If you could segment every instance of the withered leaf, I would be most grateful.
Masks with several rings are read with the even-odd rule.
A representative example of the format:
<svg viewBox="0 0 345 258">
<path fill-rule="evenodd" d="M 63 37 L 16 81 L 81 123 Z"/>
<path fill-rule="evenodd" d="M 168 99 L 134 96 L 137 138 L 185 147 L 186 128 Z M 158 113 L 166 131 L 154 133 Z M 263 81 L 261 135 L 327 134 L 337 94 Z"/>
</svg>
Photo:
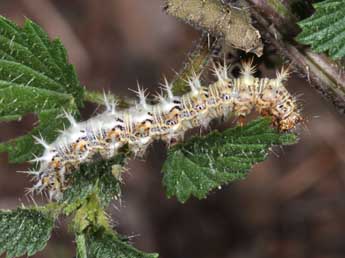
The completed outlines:
<svg viewBox="0 0 345 258">
<path fill-rule="evenodd" d="M 207 32 L 217 36 L 223 36 L 226 44 L 245 51 L 254 53 L 258 56 L 262 56 L 263 44 L 262 46 L 261 36 L 258 30 L 253 27 L 247 9 L 241 9 L 223 5 L 220 1 L 214 0 L 168 0 L 166 3 L 165 9 L 167 13 L 180 19 L 196 28 Z"/>
</svg>

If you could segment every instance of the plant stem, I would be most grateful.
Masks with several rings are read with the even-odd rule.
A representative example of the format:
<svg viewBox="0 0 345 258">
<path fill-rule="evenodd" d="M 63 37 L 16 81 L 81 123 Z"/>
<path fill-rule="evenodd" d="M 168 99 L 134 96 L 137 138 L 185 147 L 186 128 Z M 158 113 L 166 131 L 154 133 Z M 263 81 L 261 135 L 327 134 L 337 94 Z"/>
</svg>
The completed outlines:
<svg viewBox="0 0 345 258">
<path fill-rule="evenodd" d="M 286 57 L 291 60 L 292 64 L 299 69 L 301 73 L 305 75 L 312 87 L 318 91 L 323 96 L 334 105 L 339 112 L 345 114 L 345 75 L 341 66 L 325 55 L 312 52 L 310 48 L 301 45 L 296 42 L 294 38 L 300 30 L 296 23 L 297 19 L 285 5 L 279 0 L 271 0 L 267 1 L 259 0 L 246 0 L 251 7 L 251 11 L 254 17 L 258 22 L 257 26 L 264 38 L 273 45 Z"/>
<path fill-rule="evenodd" d="M 101 226 L 105 228 L 105 229 L 112 230 L 105 212 L 102 207 L 99 198 L 95 192 L 87 198 L 81 207 L 77 209 L 73 221 L 73 228 L 76 233 L 81 234 L 84 230 L 90 226 Z"/>
<path fill-rule="evenodd" d="M 114 102 L 118 104 L 116 105 L 121 108 L 127 108 L 129 105 L 129 103 L 125 100 L 110 93 L 101 93 L 99 92 L 86 90 L 84 96 L 84 101 L 94 103 L 100 105 L 105 105 L 105 96 L 109 101 L 110 103 Z"/>
<path fill-rule="evenodd" d="M 173 88 L 173 93 L 180 96 L 190 91 L 187 80 L 192 77 L 194 73 L 198 75 L 203 71 L 205 67 L 208 63 L 211 58 L 213 50 L 217 43 L 215 39 L 211 37 L 207 33 L 203 33 L 201 37 L 194 47 L 187 56 L 187 60 L 184 64 L 181 70 L 176 77 L 172 82 Z"/>
</svg>

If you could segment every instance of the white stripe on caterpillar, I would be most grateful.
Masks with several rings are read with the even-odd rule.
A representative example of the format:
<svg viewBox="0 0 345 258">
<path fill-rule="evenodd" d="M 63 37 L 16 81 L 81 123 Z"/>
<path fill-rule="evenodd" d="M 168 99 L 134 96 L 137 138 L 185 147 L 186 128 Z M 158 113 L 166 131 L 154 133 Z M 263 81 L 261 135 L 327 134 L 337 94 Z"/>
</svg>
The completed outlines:
<svg viewBox="0 0 345 258">
<path fill-rule="evenodd" d="M 111 103 L 105 96 L 105 103 L 106 111 L 86 121 L 77 123 L 70 114 L 66 114 L 71 126 L 63 131 L 53 143 L 49 144 L 40 138 L 35 138 L 38 143 L 44 146 L 45 150 L 44 154 L 33 161 L 39 162 L 39 171 L 31 172 L 37 181 L 31 190 L 40 192 L 44 190 L 48 191 L 50 199 L 58 200 L 62 198 L 63 193 L 69 185 L 66 179 L 71 173 L 79 168 L 80 164 L 92 162 L 95 154 L 99 155 L 104 159 L 108 159 L 117 154 L 119 149 L 125 145 L 136 155 L 143 155 L 150 144 L 155 140 L 161 139 L 168 144 L 182 140 L 186 131 L 195 127 L 207 127 L 211 120 L 218 117 L 228 118 L 231 114 L 239 118 L 241 124 L 245 116 L 255 109 L 262 115 L 269 115 L 273 117 L 274 124 L 281 131 L 286 131 L 294 128 L 302 121 L 295 98 L 287 91 L 283 84 L 287 79 L 289 74 L 287 69 L 282 69 L 277 75 L 275 79 L 261 78 L 254 77 L 255 69 L 251 61 L 242 63 L 241 74 L 239 78 L 233 78 L 228 75 L 228 67 L 214 64 L 213 71 L 218 80 L 207 87 L 201 85 L 200 75 L 194 74 L 187 81 L 190 88 L 190 92 L 181 96 L 174 96 L 172 92 L 172 86 L 165 80 L 163 87 L 166 95 L 158 94 L 159 103 L 154 105 L 147 104 L 145 91 L 138 86 L 137 94 L 140 100 L 135 106 L 123 111 L 116 110 L 116 103 Z"/>
</svg>

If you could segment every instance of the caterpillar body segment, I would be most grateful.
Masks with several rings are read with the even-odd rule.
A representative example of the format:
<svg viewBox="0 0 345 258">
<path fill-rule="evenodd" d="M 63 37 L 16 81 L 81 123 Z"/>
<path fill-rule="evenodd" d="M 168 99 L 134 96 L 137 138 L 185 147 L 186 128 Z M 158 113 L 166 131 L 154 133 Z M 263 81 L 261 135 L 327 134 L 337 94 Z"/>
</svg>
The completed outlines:
<svg viewBox="0 0 345 258">
<path fill-rule="evenodd" d="M 107 109 L 102 113 L 86 121 L 77 123 L 70 114 L 66 114 L 71 124 L 53 143 L 47 144 L 41 138 L 36 141 L 45 147 L 45 153 L 34 161 L 39 162 L 39 170 L 34 175 L 37 183 L 31 189 L 40 192 L 47 189 L 50 199 L 58 200 L 62 198 L 64 190 L 69 186 L 69 179 L 71 174 L 80 167 L 80 164 L 93 162 L 96 154 L 104 159 L 109 159 L 118 153 L 120 148 L 127 145 L 134 155 L 141 156 L 146 152 L 148 146 L 155 140 L 162 140 L 168 145 L 182 140 L 186 131 L 196 127 L 207 127 L 212 119 L 221 117 L 228 118 L 232 115 L 241 119 L 245 117 L 254 109 L 262 115 L 268 115 L 273 117 L 274 124 L 280 131 L 293 130 L 302 119 L 295 98 L 285 89 L 284 84 L 288 76 L 288 71 L 283 69 L 278 73 L 275 79 L 253 77 L 255 69 L 251 61 L 242 64 L 241 75 L 237 78 L 228 77 L 228 67 L 224 66 L 212 67 L 217 80 L 208 86 L 202 84 L 198 75 L 193 75 L 188 81 L 190 92 L 181 96 L 173 96 L 171 86 L 166 80 L 163 86 L 165 93 L 156 95 L 160 103 L 153 105 L 147 103 L 145 92 L 139 86 L 137 93 L 139 100 L 135 106 L 123 111 L 117 110 L 115 103 L 110 103 L 105 97 L 105 105 Z"/>
</svg>

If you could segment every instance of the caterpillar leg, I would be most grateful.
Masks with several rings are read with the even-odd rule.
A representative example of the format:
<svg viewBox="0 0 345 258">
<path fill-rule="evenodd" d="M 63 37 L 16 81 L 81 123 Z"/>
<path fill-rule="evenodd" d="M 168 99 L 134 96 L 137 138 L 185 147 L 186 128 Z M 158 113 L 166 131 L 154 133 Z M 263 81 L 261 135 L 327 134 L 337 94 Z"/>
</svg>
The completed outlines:
<svg viewBox="0 0 345 258">
<path fill-rule="evenodd" d="M 243 115 L 239 115 L 238 120 L 237 122 L 239 126 L 243 127 L 246 123 L 246 117 Z"/>
<path fill-rule="evenodd" d="M 260 115 L 264 117 L 272 116 L 271 115 L 271 113 L 269 109 L 263 109 L 260 111 Z"/>
</svg>

